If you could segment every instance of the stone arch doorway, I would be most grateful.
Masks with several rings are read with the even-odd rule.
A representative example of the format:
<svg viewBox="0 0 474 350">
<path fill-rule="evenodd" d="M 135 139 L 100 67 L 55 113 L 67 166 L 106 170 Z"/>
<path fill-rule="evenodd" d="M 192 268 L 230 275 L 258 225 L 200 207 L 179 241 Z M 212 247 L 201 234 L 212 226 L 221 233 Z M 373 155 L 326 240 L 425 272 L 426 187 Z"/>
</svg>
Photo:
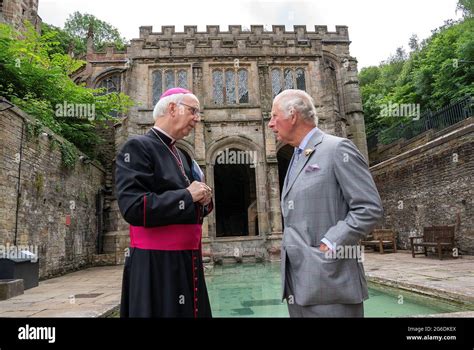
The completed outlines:
<svg viewBox="0 0 474 350">
<path fill-rule="evenodd" d="M 278 167 L 279 181 L 280 195 L 282 192 L 285 177 L 293 154 L 294 152 L 294 147 L 291 146 L 287 144 L 283 145 L 282 145 L 278 148 L 277 155 Z"/>
<path fill-rule="evenodd" d="M 216 237 L 245 236 L 258 234 L 258 229 L 255 233 L 255 217 L 251 209 L 255 207 L 256 195 L 255 167 L 252 161 L 251 151 L 234 148 L 227 148 L 218 152 L 214 169 L 214 180 L 216 223 Z"/>
<path fill-rule="evenodd" d="M 230 242 L 255 239 L 259 240 L 264 239 L 269 232 L 269 214 L 267 209 L 268 195 L 264 189 L 267 176 L 265 166 L 263 149 L 256 143 L 244 136 L 226 136 L 213 142 L 208 146 L 206 154 L 206 183 L 213 188 L 215 208 L 208 217 L 208 233 L 214 250 L 224 249 L 226 244 Z M 229 180 L 233 178 L 240 181 L 241 191 L 240 208 L 245 215 L 240 215 L 241 222 L 236 230 L 232 232 L 232 236 L 227 233 L 223 235 L 221 220 L 222 209 L 219 213 L 218 201 L 222 206 L 220 198 L 229 198 L 226 194 L 226 187 L 235 187 L 239 182 Z M 222 204 L 227 205 L 228 200 Z M 219 235 L 217 230 L 219 224 Z M 217 218 L 219 214 L 219 223 Z"/>
<path fill-rule="evenodd" d="M 283 187 L 286 174 L 292 157 L 294 152 L 294 147 L 287 144 L 282 144 L 277 146 L 277 151 L 278 173 L 279 181 L 280 197 L 283 192 Z M 282 227 L 284 227 L 284 219 L 281 214 L 281 219 Z"/>
</svg>

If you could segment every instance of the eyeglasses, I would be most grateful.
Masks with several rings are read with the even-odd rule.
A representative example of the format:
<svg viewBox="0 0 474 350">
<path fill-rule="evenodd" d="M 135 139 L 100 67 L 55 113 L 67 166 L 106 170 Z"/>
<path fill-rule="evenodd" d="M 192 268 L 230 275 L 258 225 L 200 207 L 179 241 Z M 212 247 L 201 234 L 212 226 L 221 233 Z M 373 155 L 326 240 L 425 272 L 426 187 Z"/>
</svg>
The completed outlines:
<svg viewBox="0 0 474 350">
<path fill-rule="evenodd" d="M 200 112 L 199 108 L 191 106 L 181 102 L 178 103 L 181 105 L 183 105 L 189 108 L 190 108 L 190 110 L 191 114 L 196 116 L 199 117 L 201 116 L 201 110 Z"/>
</svg>

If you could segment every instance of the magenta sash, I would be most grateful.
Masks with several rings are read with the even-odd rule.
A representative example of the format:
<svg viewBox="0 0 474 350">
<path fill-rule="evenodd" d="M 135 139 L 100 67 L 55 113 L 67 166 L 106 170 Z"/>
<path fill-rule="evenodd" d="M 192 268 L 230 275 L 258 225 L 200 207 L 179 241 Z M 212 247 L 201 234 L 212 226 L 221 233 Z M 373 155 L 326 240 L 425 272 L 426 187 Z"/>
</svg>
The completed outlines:
<svg viewBox="0 0 474 350">
<path fill-rule="evenodd" d="M 152 227 L 146 227 L 130 225 L 130 246 L 136 248 L 152 250 L 196 250 L 200 249 L 202 230 L 202 226 L 199 224 L 177 224 L 173 225 Z"/>
</svg>

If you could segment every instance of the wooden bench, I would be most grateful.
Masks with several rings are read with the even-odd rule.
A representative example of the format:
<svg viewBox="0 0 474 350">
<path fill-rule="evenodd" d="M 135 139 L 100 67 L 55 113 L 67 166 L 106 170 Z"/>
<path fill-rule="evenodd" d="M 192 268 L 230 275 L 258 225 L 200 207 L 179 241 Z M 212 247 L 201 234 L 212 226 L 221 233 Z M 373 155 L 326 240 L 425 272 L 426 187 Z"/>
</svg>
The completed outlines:
<svg viewBox="0 0 474 350">
<path fill-rule="evenodd" d="M 388 249 L 393 251 L 395 253 L 397 252 L 396 239 L 396 233 L 391 229 L 376 229 L 364 240 L 360 243 L 365 246 L 374 246 L 374 251 L 377 246 L 379 249 L 379 253 L 382 254 L 387 251 L 387 248 L 384 249 L 384 246 L 389 247 Z"/>
<path fill-rule="evenodd" d="M 438 251 L 438 255 L 440 260 L 442 260 L 442 251 L 447 250 L 451 251 L 454 247 L 454 240 L 455 226 L 434 226 L 432 227 L 424 227 L 423 236 L 410 237 L 411 248 L 412 252 L 412 257 L 415 258 L 415 255 L 423 254 L 427 257 L 427 248 L 431 247 Z M 420 252 L 415 252 L 415 247 L 423 247 L 424 251 Z M 415 242 L 414 239 L 422 239 L 422 242 Z"/>
</svg>

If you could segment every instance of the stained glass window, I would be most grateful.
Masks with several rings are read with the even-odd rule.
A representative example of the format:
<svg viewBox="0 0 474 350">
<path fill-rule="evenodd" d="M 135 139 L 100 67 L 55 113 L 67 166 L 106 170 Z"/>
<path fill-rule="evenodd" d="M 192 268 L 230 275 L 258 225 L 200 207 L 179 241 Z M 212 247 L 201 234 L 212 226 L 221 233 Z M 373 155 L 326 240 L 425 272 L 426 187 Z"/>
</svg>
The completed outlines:
<svg viewBox="0 0 474 350">
<path fill-rule="evenodd" d="M 175 87 L 175 76 L 173 71 L 171 70 L 166 70 L 165 73 L 165 91 L 167 90 Z"/>
<path fill-rule="evenodd" d="M 236 102 L 235 87 L 235 75 L 233 70 L 226 70 L 225 73 L 226 96 L 226 103 L 229 104 L 235 104 Z"/>
<path fill-rule="evenodd" d="M 292 70 L 287 68 L 287 69 L 284 70 L 284 89 L 293 89 L 294 86 L 293 81 L 293 72 Z"/>
<path fill-rule="evenodd" d="M 271 74 L 272 85 L 273 97 L 274 97 L 279 94 L 282 90 L 281 79 L 281 70 L 279 69 L 272 69 Z"/>
<path fill-rule="evenodd" d="M 213 98 L 214 104 L 230 104 L 249 103 L 248 78 L 248 71 L 245 69 L 238 69 L 240 70 L 219 68 L 213 70 L 212 76 L 213 82 Z"/>
<path fill-rule="evenodd" d="M 249 102 L 248 81 L 248 74 L 247 70 L 241 68 L 238 72 L 238 95 L 239 103 L 247 103 Z"/>
<path fill-rule="evenodd" d="M 105 94 L 111 93 L 114 92 L 120 92 L 121 89 L 120 84 L 120 76 L 119 74 L 115 74 L 102 79 L 98 85 L 98 88 L 104 88 L 105 90 Z"/>
<path fill-rule="evenodd" d="M 282 91 L 288 89 L 294 89 L 294 88 L 306 91 L 305 76 L 305 72 L 303 68 L 296 68 L 298 69 L 290 68 L 273 68 L 271 71 L 271 77 L 273 97 L 277 95 Z"/>
<path fill-rule="evenodd" d="M 153 74 L 153 105 L 155 105 L 158 101 L 162 93 L 162 75 L 161 71 L 154 71 Z"/>
<path fill-rule="evenodd" d="M 177 87 L 188 88 L 187 71 L 184 69 L 168 69 L 164 71 L 160 69 L 156 70 L 152 73 L 152 89 L 153 105 L 155 105 L 164 91 L 171 88 Z"/>
<path fill-rule="evenodd" d="M 296 88 L 302 90 L 306 90 L 305 87 L 305 76 L 304 71 L 302 68 L 298 68 L 297 70 L 296 68 Z"/>
<path fill-rule="evenodd" d="M 177 86 L 183 88 L 187 89 L 188 88 L 187 79 L 187 72 L 184 70 L 180 70 L 178 71 L 178 75 L 177 82 L 178 80 Z"/>
<path fill-rule="evenodd" d="M 214 104 L 223 104 L 224 102 L 224 96 L 223 91 L 224 87 L 223 78 L 223 74 L 221 70 L 214 70 L 212 74 L 213 84 L 213 98 Z"/>
<path fill-rule="evenodd" d="M 121 92 L 121 75 L 119 74 L 114 74 L 108 76 L 100 81 L 97 87 L 105 90 L 101 94 L 117 93 Z M 109 114 L 113 117 L 117 117 L 118 115 L 117 111 L 113 111 Z"/>
</svg>

